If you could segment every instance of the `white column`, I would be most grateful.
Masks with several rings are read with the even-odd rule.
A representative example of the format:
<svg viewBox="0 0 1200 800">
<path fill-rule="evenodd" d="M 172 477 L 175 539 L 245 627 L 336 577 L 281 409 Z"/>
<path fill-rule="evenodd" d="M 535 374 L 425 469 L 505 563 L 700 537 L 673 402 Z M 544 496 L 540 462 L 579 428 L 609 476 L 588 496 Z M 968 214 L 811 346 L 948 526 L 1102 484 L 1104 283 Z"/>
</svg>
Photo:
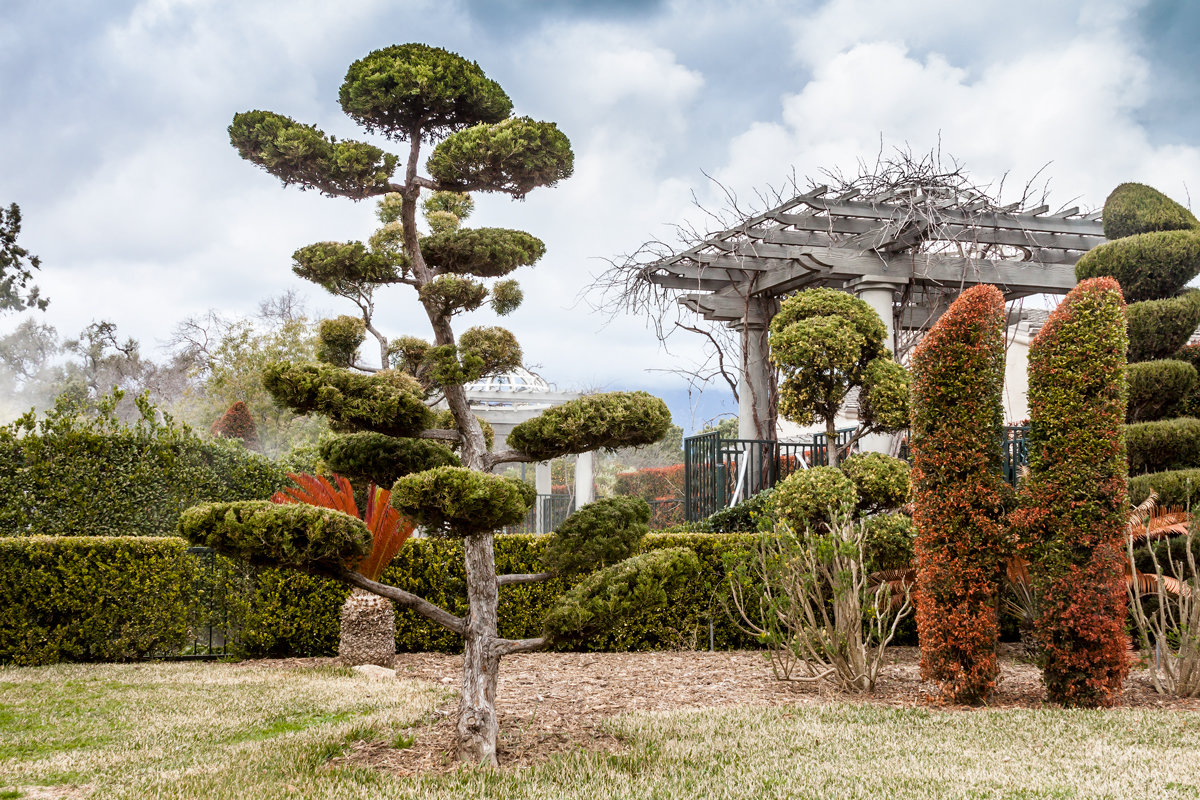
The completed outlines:
<svg viewBox="0 0 1200 800">
<path fill-rule="evenodd" d="M 594 500 L 594 454 L 590 452 L 578 454 L 575 467 L 575 505 L 577 509 Z"/>
<path fill-rule="evenodd" d="M 536 531 L 540 533 L 547 533 L 551 524 L 549 516 L 549 501 L 542 495 L 549 496 L 552 492 L 551 465 L 549 461 L 537 463 L 535 469 L 535 488 L 538 496 L 535 507 Z"/>
<path fill-rule="evenodd" d="M 885 344 L 894 354 L 896 347 L 894 309 L 893 301 L 896 291 L 906 283 L 903 279 L 878 276 L 866 276 L 850 283 L 849 287 L 880 316 L 886 328 Z M 859 442 L 859 449 L 864 452 L 890 453 L 893 435 L 883 433 L 874 433 L 864 436 Z"/>
<path fill-rule="evenodd" d="M 736 324 L 742 344 L 742 359 L 738 390 L 739 412 L 738 439 L 763 439 L 772 440 L 776 438 L 771 410 L 771 396 L 773 372 L 769 359 L 768 336 L 765 322 L 756 320 L 744 320 Z"/>
</svg>

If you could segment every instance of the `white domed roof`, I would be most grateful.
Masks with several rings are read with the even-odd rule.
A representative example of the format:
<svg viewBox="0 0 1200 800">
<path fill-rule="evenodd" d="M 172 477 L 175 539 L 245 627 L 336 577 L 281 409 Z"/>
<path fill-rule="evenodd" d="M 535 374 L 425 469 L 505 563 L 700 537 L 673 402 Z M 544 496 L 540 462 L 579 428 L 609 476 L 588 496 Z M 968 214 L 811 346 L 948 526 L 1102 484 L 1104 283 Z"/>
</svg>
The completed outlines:
<svg viewBox="0 0 1200 800">
<path fill-rule="evenodd" d="M 489 392 L 512 394 L 536 392 L 550 392 L 551 388 L 543 378 L 523 368 L 519 367 L 507 373 L 485 377 L 479 381 L 466 385 L 465 389 L 469 392 Z"/>
</svg>

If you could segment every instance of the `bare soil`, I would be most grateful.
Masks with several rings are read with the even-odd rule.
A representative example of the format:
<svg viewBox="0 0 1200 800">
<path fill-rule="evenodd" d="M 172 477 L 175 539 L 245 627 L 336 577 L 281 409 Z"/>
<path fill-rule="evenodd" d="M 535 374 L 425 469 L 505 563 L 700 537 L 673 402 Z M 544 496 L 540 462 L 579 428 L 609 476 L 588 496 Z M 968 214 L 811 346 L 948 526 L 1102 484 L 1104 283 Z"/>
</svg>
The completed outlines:
<svg viewBox="0 0 1200 800">
<path fill-rule="evenodd" d="M 869 695 L 843 693 L 828 686 L 775 680 L 763 652 L 537 653 L 509 656 L 502 660 L 497 696 L 500 731 L 499 754 L 502 765 L 520 768 L 557 753 L 575 750 L 618 751 L 623 745 L 603 724 L 608 717 L 627 712 L 743 706 L 816 705 L 835 702 L 853 702 L 896 707 L 927 706 L 958 712 L 968 709 L 942 704 L 935 685 L 921 681 L 917 647 L 891 648 L 876 691 Z M 362 743 L 336 762 L 369 765 L 402 775 L 455 770 L 454 751 L 455 701 L 437 709 L 426 724 L 413 730 L 414 746 L 398 750 L 380 743 Z M 1040 708 L 1046 701 L 1038 667 L 1015 657 L 1016 649 L 1001 645 L 1001 675 L 987 708 Z M 395 665 L 397 677 L 420 679 L 455 689 L 461 680 L 462 656 L 431 653 L 397 654 Z M 1143 669 L 1136 669 L 1126 683 L 1119 706 L 1200 711 L 1200 698 L 1186 700 L 1157 695 Z M 337 659 L 285 659 L 242 663 L 285 668 L 337 663 Z"/>
</svg>

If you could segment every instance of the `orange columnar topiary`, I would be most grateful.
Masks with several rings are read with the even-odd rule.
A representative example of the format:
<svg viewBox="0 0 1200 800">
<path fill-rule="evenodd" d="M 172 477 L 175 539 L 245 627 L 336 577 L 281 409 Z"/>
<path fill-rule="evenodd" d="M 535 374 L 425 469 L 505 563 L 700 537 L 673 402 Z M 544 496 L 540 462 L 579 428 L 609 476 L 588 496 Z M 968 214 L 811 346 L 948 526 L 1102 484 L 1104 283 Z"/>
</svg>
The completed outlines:
<svg viewBox="0 0 1200 800">
<path fill-rule="evenodd" d="M 1019 508 L 1012 518 L 1026 557 L 1037 611 L 1035 625 L 1048 699 L 1070 706 L 1101 706 L 1113 703 L 1129 670 L 1128 639 L 1124 631 L 1125 612 L 1124 550 L 1127 520 L 1127 471 L 1123 428 L 1126 412 L 1126 325 L 1121 288 L 1113 278 L 1097 278 L 1081 282 L 1051 316 L 1031 346 L 1029 356 L 1030 474 L 1021 487 Z"/>
<path fill-rule="evenodd" d="M 917 568 L 917 619 L 923 677 L 940 683 L 944 699 L 958 703 L 979 703 L 993 690 L 998 669 L 996 646 L 999 630 L 997 602 L 1003 558 L 1005 484 L 1001 472 L 1001 442 L 1005 315 L 1003 295 L 993 286 L 977 286 L 961 294 L 912 354 L 913 383 L 911 429 Z"/>
</svg>

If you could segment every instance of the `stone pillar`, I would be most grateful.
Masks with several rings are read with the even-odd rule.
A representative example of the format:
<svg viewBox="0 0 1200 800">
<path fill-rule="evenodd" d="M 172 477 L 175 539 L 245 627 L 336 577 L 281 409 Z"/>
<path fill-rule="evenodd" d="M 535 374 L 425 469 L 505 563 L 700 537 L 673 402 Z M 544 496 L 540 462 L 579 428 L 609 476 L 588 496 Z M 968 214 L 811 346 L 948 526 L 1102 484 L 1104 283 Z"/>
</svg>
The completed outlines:
<svg viewBox="0 0 1200 800">
<path fill-rule="evenodd" d="M 738 391 L 739 413 L 738 438 L 772 440 L 776 439 L 774 397 L 776 388 L 774 384 L 774 371 L 769 361 L 769 347 L 766 315 L 756 308 L 751 308 L 755 312 L 732 326 L 740 333 L 742 352 Z"/>
<path fill-rule="evenodd" d="M 548 533 L 552 523 L 551 519 L 548 496 L 552 494 L 551 462 L 538 462 L 535 468 L 535 488 L 538 496 L 536 500 L 535 511 L 536 529 L 537 533 Z"/>
<path fill-rule="evenodd" d="M 867 276 L 851 282 L 848 286 L 858 297 L 869 305 L 881 318 L 887 330 L 885 343 L 894 354 L 896 348 L 894 305 L 893 304 L 895 293 L 907 283 L 904 279 L 879 276 Z M 884 433 L 871 433 L 859 440 L 859 449 L 864 452 L 890 453 L 893 435 Z"/>
<path fill-rule="evenodd" d="M 594 454 L 590 452 L 578 454 L 575 467 L 575 505 L 577 509 L 594 500 Z"/>
</svg>

